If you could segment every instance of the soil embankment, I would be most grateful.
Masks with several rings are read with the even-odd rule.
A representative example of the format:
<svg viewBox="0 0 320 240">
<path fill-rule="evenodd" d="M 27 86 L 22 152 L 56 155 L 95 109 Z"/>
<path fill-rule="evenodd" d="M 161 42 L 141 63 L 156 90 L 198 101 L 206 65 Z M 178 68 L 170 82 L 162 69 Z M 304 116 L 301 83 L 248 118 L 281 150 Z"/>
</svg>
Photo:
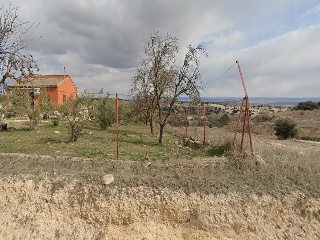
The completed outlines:
<svg viewBox="0 0 320 240">
<path fill-rule="evenodd" d="M 320 239 L 320 200 L 317 196 L 305 195 L 298 191 L 289 193 L 259 193 L 249 190 L 223 188 L 221 183 L 219 192 L 216 185 L 210 183 L 213 178 L 211 169 L 222 163 L 213 159 L 197 164 L 178 162 L 143 162 L 145 163 L 87 159 L 42 157 L 12 154 L 0 154 L 0 175 L 0 239 Z M 112 174 L 114 181 L 105 182 L 106 174 Z"/>
</svg>

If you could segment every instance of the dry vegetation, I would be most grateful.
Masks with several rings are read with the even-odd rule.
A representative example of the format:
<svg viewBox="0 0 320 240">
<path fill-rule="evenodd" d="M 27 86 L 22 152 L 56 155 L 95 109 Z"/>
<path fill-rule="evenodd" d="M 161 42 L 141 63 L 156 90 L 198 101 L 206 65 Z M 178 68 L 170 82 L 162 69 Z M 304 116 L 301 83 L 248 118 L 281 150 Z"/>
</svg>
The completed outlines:
<svg viewBox="0 0 320 240">
<path fill-rule="evenodd" d="M 291 117 L 297 124 L 299 132 L 299 136 L 300 138 L 305 140 L 320 141 L 320 110 L 299 110 L 297 111 L 292 111 L 284 112 L 277 116 L 278 117 Z"/>
<path fill-rule="evenodd" d="M 320 237 L 320 201 L 320 172 L 319 157 L 320 143 L 315 141 L 303 141 L 299 139 L 279 140 L 274 136 L 273 123 L 279 117 L 288 116 L 294 118 L 299 128 L 300 134 L 311 128 L 314 133 L 320 129 L 316 111 L 278 112 L 252 122 L 255 157 L 250 159 L 247 134 L 244 140 L 246 152 L 244 155 L 220 152 L 228 148 L 233 140 L 236 116 L 232 118 L 230 124 L 220 128 L 216 127 L 206 128 L 206 148 L 192 148 L 183 144 L 185 127 L 167 127 L 163 145 L 157 143 L 157 137 L 149 134 L 148 125 L 120 125 L 120 160 L 115 160 L 115 133 L 114 126 L 102 132 L 94 125 L 87 126 L 76 143 L 65 143 L 68 138 L 65 126 L 54 126 L 44 124 L 32 130 L 20 122 L 9 123 L 15 130 L 0 133 L 0 165 L 0 194 L 0 208 L 4 214 L 1 218 L 0 236 L 9 239 L 35 236 L 39 239 L 57 238 L 64 239 L 82 238 L 87 239 L 133 239 L 207 239 L 316 239 Z M 203 140 L 203 126 L 189 127 L 188 134 L 193 139 Z M 112 173 L 114 181 L 106 184 L 105 177 Z M 238 133 L 237 144 L 241 140 Z"/>
<path fill-rule="evenodd" d="M 206 138 L 207 148 L 187 146 L 183 141 L 185 134 L 185 127 L 167 127 L 167 134 L 163 145 L 157 144 L 157 136 L 150 136 L 148 127 L 143 125 L 120 125 L 120 160 L 149 161 L 153 162 L 162 161 L 170 161 L 165 164 L 183 163 L 192 165 L 192 174 L 204 180 L 188 182 L 188 189 L 183 188 L 184 191 L 200 191 L 216 193 L 240 189 L 247 191 L 269 192 L 276 191 L 289 192 L 293 190 L 299 190 L 316 195 L 320 194 L 319 181 L 320 166 L 318 165 L 320 144 L 316 142 L 305 142 L 297 140 L 280 141 L 274 136 L 273 123 L 277 118 L 287 116 L 292 117 L 298 124 L 300 133 L 310 131 L 316 134 L 320 127 L 317 117 L 320 111 L 285 111 L 267 115 L 263 112 L 252 120 L 254 151 L 256 156 L 253 160 L 248 152 L 246 157 L 234 155 L 230 155 L 229 151 L 234 137 L 235 116 L 231 117 L 233 121 L 224 127 L 206 128 Z M 26 123 L 20 122 L 9 122 L 8 124 L 16 130 L 0 133 L 0 150 L 4 153 L 17 153 L 69 157 L 94 158 L 99 165 L 99 171 L 103 169 L 108 172 L 103 166 L 104 159 L 116 159 L 115 131 L 114 126 L 103 132 L 93 124 L 87 125 L 77 143 L 66 143 L 67 133 L 65 126 L 53 126 L 49 123 L 45 123 L 34 130 L 28 130 Z M 38 162 L 39 168 L 36 172 L 72 172 L 72 175 L 78 175 L 76 168 L 71 167 L 73 162 L 69 160 L 71 165 L 66 164 L 63 170 L 59 169 L 60 164 L 54 164 L 57 169 L 53 170 L 52 164 Z M 200 146 L 203 141 L 204 128 L 200 126 L 193 127 L 189 126 L 188 135 L 193 139 L 199 140 Z M 149 172 L 144 173 L 143 168 L 138 174 L 144 178 L 143 182 L 154 183 L 149 178 Z M 244 149 L 249 150 L 248 134 L 245 134 Z M 92 168 L 85 176 L 92 179 L 96 170 Z M 22 168 L 29 174 L 34 174 L 34 169 Z M 241 135 L 239 132 L 235 143 L 239 144 Z M 189 176 L 188 170 L 180 176 Z M 76 163 L 81 165 L 81 161 Z M 11 164 L 1 164 L 7 166 Z"/>
<path fill-rule="evenodd" d="M 248 134 L 245 134 L 244 140 L 247 158 L 230 155 L 225 165 L 214 173 L 216 179 L 224 179 L 226 186 L 232 189 L 241 189 L 240 192 L 253 191 L 263 193 L 288 193 L 296 190 L 300 190 L 312 195 L 320 196 L 320 167 L 319 163 L 320 159 L 320 142 L 312 141 L 305 141 L 297 139 L 282 140 L 278 140 L 274 135 L 273 125 L 275 120 L 280 117 L 291 117 L 298 123 L 300 134 L 305 132 L 313 126 L 315 136 L 320 130 L 319 118 L 315 118 L 320 112 L 308 111 L 304 113 L 305 118 L 299 118 L 303 113 L 292 111 L 278 113 L 264 121 L 253 121 L 253 138 L 255 157 L 250 159 Z M 211 146 L 228 146 L 233 142 L 234 134 L 231 130 L 230 125 L 223 128 L 207 128 L 207 143 Z M 191 127 L 188 129 L 190 137 L 203 140 L 203 127 Z M 171 132 L 181 136 L 185 135 L 185 130 L 180 128 L 172 128 Z M 235 143 L 239 144 L 241 136 L 239 132 Z M 299 138 L 306 138 L 302 134 Z M 308 123 L 305 119 L 309 119 Z M 239 145 L 235 148 L 239 149 Z"/>
</svg>

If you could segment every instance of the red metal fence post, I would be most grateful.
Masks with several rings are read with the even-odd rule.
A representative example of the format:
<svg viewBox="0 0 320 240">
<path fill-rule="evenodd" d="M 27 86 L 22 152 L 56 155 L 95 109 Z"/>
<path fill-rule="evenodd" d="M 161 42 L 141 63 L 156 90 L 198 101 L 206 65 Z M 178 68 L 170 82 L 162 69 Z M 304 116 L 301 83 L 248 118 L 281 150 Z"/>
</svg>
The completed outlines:
<svg viewBox="0 0 320 240">
<path fill-rule="evenodd" d="M 204 133 L 204 138 L 203 143 L 205 146 L 206 142 L 206 103 L 203 103 L 203 119 Z"/>
<path fill-rule="evenodd" d="M 116 148 L 117 154 L 117 161 L 119 158 L 119 123 L 118 114 L 119 116 L 118 111 L 119 104 L 118 99 L 118 95 L 116 92 L 116 142 L 117 150 Z"/>
<path fill-rule="evenodd" d="M 188 138 L 188 111 L 186 108 L 185 113 L 185 119 L 186 123 L 185 132 L 185 138 Z"/>
</svg>

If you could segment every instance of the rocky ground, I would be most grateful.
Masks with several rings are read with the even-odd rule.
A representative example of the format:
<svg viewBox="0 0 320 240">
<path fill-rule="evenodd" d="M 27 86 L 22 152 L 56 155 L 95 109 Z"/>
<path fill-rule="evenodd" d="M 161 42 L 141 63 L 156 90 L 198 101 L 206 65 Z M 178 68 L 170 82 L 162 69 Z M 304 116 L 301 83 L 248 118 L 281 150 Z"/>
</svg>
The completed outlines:
<svg viewBox="0 0 320 240">
<path fill-rule="evenodd" d="M 13 154 L 0 154 L 0 239 L 320 239 L 320 198 L 316 195 L 306 194 L 298 190 L 289 192 L 257 192 L 239 185 L 233 188 L 214 181 L 214 169 L 227 161 L 223 158 L 210 158 L 197 163 L 188 161 L 150 162 L 111 161 L 100 159 L 61 158 Z"/>
</svg>

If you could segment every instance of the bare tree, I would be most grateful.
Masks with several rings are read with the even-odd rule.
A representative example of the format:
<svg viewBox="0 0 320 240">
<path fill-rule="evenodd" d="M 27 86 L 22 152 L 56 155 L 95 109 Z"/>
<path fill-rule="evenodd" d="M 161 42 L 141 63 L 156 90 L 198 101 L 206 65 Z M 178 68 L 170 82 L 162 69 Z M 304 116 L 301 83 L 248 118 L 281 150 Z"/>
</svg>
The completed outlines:
<svg viewBox="0 0 320 240">
<path fill-rule="evenodd" d="M 156 108 L 155 101 L 155 96 L 152 90 L 153 89 L 151 83 L 148 81 L 146 72 L 144 72 L 145 68 L 142 68 L 137 70 L 137 74 L 131 79 L 132 81 L 132 87 L 130 91 L 131 96 L 133 97 L 134 103 L 134 108 L 136 113 L 143 117 L 144 120 L 146 125 L 149 123 L 150 127 L 150 132 L 153 136 L 154 132 L 153 124 L 153 120 L 155 113 Z"/>
<path fill-rule="evenodd" d="M 76 142 L 81 132 L 85 126 L 85 125 L 88 121 L 88 114 L 85 108 L 82 104 L 80 99 L 75 99 L 71 97 L 69 97 L 65 103 L 59 106 L 58 110 L 66 120 L 67 120 L 70 133 L 70 137 L 69 141 L 72 142 Z"/>
<path fill-rule="evenodd" d="M 36 61 L 32 55 L 27 53 L 27 48 L 28 42 L 25 38 L 26 33 L 34 26 L 28 22 L 21 21 L 18 16 L 18 8 L 10 4 L 7 10 L 2 3 L 0 6 L 0 84 L 5 84 L 6 79 L 10 78 L 14 80 L 19 81 L 23 78 L 34 74 L 38 69 Z"/>
<path fill-rule="evenodd" d="M 164 128 L 175 104 L 180 96 L 188 96 L 195 102 L 200 100 L 200 80 L 201 76 L 199 68 L 199 61 L 202 54 L 206 54 L 202 46 L 200 45 L 196 47 L 189 45 L 188 50 L 184 57 L 182 64 L 177 64 L 177 56 L 179 52 L 178 39 L 168 34 L 164 37 L 156 31 L 151 35 L 150 39 L 145 48 L 145 57 L 142 61 L 141 69 L 137 71 L 137 76 L 139 75 L 139 71 L 145 73 L 145 81 L 148 85 L 154 99 L 159 121 L 159 142 L 161 145 L 163 138 Z M 144 88 L 141 88 L 141 92 L 143 92 Z"/>
</svg>

